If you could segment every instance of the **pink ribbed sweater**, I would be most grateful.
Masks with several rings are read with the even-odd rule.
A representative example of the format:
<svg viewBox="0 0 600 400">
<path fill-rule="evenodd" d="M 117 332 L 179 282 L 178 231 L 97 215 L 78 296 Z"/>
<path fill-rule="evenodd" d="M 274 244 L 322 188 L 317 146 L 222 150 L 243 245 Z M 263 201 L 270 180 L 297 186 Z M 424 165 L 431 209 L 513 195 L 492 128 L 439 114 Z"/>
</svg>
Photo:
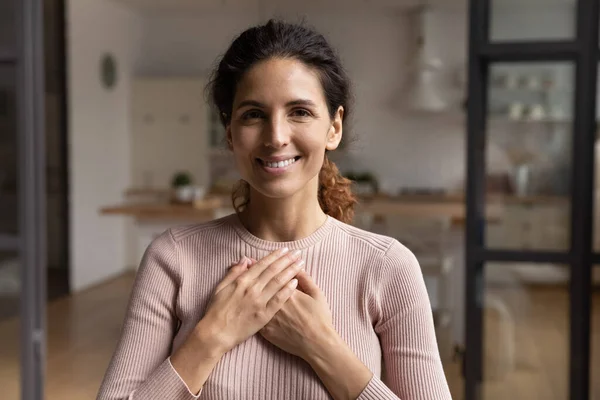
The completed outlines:
<svg viewBox="0 0 600 400">
<path fill-rule="evenodd" d="M 358 357 L 375 374 L 360 396 L 360 400 L 424 399 L 433 400 L 451 398 L 438 353 L 430 304 L 418 262 L 410 251 L 394 239 L 364 231 L 329 217 L 324 225 L 308 237 L 297 241 L 281 243 L 266 241 L 254 236 L 241 224 L 236 214 L 207 223 L 170 229 L 153 241 L 147 250 L 140 266 L 133 289 L 121 337 L 98 394 L 98 400 L 125 399 L 280 400 L 319 400 L 332 398 L 306 361 L 279 350 L 257 334 L 227 353 L 218 363 L 198 396 L 191 394 L 170 363 L 169 355 L 183 342 L 202 316 L 215 287 L 226 274 L 229 266 L 245 255 L 258 260 L 281 246 L 302 250 L 306 270 L 327 297 L 336 330 Z"/>
</svg>

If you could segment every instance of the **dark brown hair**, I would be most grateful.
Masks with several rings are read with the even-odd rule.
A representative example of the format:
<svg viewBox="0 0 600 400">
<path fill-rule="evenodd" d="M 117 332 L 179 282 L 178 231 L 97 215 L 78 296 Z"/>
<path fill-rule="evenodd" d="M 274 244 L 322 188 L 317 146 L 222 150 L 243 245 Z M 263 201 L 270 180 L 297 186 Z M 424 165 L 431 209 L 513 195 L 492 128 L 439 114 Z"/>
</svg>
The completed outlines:
<svg viewBox="0 0 600 400">
<path fill-rule="evenodd" d="M 213 73 L 208 87 L 212 103 L 218 110 L 222 124 L 226 126 L 230 123 L 234 98 L 238 84 L 246 72 L 256 63 L 273 58 L 287 58 L 296 59 L 317 71 L 325 96 L 330 117 L 333 118 L 339 107 L 344 106 L 343 121 L 347 121 L 351 111 L 351 97 L 350 82 L 338 56 L 322 35 L 304 25 L 288 23 L 270 19 L 266 24 L 250 28 L 240 34 L 233 42 L 221 60 Z M 342 176 L 334 163 L 325 156 L 319 176 L 319 188 L 318 197 L 320 205 L 325 213 L 343 222 L 350 223 L 354 215 L 354 206 L 357 201 L 351 190 L 352 181 Z M 232 200 L 235 211 L 240 212 L 250 201 L 250 190 L 248 182 L 242 181 L 233 189 Z"/>
</svg>

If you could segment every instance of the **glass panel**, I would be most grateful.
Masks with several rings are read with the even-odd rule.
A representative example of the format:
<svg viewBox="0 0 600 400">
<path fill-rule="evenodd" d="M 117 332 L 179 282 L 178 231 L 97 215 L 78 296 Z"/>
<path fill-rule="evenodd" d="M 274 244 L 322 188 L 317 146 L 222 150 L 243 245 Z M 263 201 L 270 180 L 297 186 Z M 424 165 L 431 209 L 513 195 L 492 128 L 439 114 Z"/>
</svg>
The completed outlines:
<svg viewBox="0 0 600 400">
<path fill-rule="evenodd" d="M 48 254 L 48 295 L 50 300 L 54 299 L 68 293 L 68 212 L 66 170 L 67 149 L 66 142 L 66 128 L 63 123 L 63 116 L 65 109 L 64 92 L 62 82 L 62 64 L 60 46 L 64 36 L 61 27 L 60 13 L 62 10 L 60 4 L 62 0 L 44 0 L 44 40 L 46 81 L 45 94 L 46 171 L 47 246 Z"/>
<path fill-rule="evenodd" d="M 465 399 L 464 388 L 465 390 L 464 383 L 463 366 L 462 359 L 457 358 L 455 361 L 449 362 L 444 363 L 444 368 L 445 374 L 451 393 L 452 399 Z"/>
<path fill-rule="evenodd" d="M 502 400 L 506 399 L 525 400 L 533 399 L 564 400 L 568 399 L 569 345 L 569 284 L 570 276 L 568 267 L 554 264 L 502 263 L 488 263 L 485 270 L 484 307 L 483 315 L 484 325 L 483 371 L 482 398 L 486 400 Z"/>
<path fill-rule="evenodd" d="M 20 283 L 20 272 L 18 256 L 16 252 L 0 252 L 0 361 L 0 386 L 2 389 L 2 399 L 11 400 L 15 400 L 20 399 L 20 369 L 19 338 L 20 321 L 19 316 L 21 287 Z"/>
<path fill-rule="evenodd" d="M 10 66 L 0 66 L 0 236 L 8 234 L 11 235 L 18 233 L 17 186 L 17 150 L 16 117 L 15 76 L 15 69 Z"/>
<path fill-rule="evenodd" d="M 594 189 L 594 214 L 593 237 L 593 246 L 595 252 L 600 253 L 600 142 L 598 139 L 600 136 L 600 128 L 597 123 L 595 150 L 595 169 L 594 176 L 595 180 Z M 597 101 L 596 121 L 600 121 L 600 101 Z M 600 94 L 600 78 L 597 85 L 597 94 Z M 600 65 L 598 71 L 600 74 Z"/>
<path fill-rule="evenodd" d="M 570 234 L 570 205 L 569 190 L 572 140 L 573 66 L 567 63 L 513 63 L 493 65 L 490 71 L 488 111 L 488 136 L 486 154 L 487 186 L 487 203 L 486 246 L 490 248 L 514 250 L 563 251 L 568 250 Z"/>
<path fill-rule="evenodd" d="M 591 377 L 596 377 L 600 376 L 600 265 L 595 265 L 592 271 L 594 283 L 592 293 L 592 305 L 591 328 Z M 600 379 L 590 379 L 591 388 L 590 391 L 592 400 L 600 400 Z"/>
<path fill-rule="evenodd" d="M 0 57 L 5 56 L 15 56 L 16 40 L 16 29 L 15 22 L 16 18 L 15 11 L 16 0 L 4 0 L 0 2 Z"/>
<path fill-rule="evenodd" d="M 542 40 L 546 41 L 571 39 L 575 39 L 576 9 L 576 0 L 551 1 L 543 0 L 491 0 L 490 19 L 490 41 L 519 41 Z"/>
<path fill-rule="evenodd" d="M 19 336 L 20 322 L 19 318 L 21 285 L 20 274 L 20 263 L 17 252 L 0 251 L 0 344 L 0 384 L 3 399 L 12 400 L 20 399 L 20 371 Z M 8 237 L 15 237 L 18 232 L 17 166 L 15 74 L 15 68 L 7 64 L 0 66 L 0 239 Z M 6 42 L 4 33 L 7 28 L 8 21 L 5 12 L 9 2 L 0 2 L 0 54 L 6 54 Z"/>
</svg>

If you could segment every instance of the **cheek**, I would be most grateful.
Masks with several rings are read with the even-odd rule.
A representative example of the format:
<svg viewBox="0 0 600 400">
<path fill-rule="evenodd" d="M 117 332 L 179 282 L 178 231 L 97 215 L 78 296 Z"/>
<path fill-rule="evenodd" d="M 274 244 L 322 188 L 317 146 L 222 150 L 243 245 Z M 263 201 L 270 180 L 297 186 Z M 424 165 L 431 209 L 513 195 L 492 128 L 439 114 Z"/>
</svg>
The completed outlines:
<svg viewBox="0 0 600 400">
<path fill-rule="evenodd" d="M 235 165 L 240 171 L 249 170 L 251 167 L 251 163 L 252 161 L 249 155 L 251 151 L 239 145 L 238 146 L 234 146 L 233 157 Z"/>
<path fill-rule="evenodd" d="M 303 146 L 305 151 L 309 154 L 311 158 L 315 159 L 320 158 L 324 155 L 326 148 L 326 139 L 323 134 L 314 134 L 310 135 L 305 137 L 307 138 L 303 141 Z"/>
<path fill-rule="evenodd" d="M 240 130 L 232 134 L 232 150 L 236 161 L 241 161 L 248 157 L 248 156 L 252 151 L 255 146 L 254 135 L 249 131 Z"/>
<path fill-rule="evenodd" d="M 296 145 L 311 152 L 318 151 L 318 149 L 325 149 L 328 133 L 328 125 L 320 121 L 316 121 L 309 124 L 296 126 L 293 132 Z"/>
</svg>

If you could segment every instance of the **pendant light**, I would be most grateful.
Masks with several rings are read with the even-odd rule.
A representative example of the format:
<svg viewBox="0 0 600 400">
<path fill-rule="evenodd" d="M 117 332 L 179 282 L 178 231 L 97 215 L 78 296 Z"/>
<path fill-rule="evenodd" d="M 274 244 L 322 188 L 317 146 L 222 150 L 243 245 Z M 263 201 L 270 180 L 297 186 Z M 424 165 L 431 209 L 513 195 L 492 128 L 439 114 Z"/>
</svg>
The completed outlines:
<svg viewBox="0 0 600 400">
<path fill-rule="evenodd" d="M 409 71 L 408 83 L 403 96 L 405 99 L 404 103 L 407 109 L 411 111 L 424 112 L 439 112 L 447 110 L 449 106 L 441 88 L 441 81 L 443 70 L 443 64 L 441 60 L 429 53 L 426 41 L 426 35 L 428 24 L 432 23 L 431 18 L 432 14 L 430 8 L 426 5 L 420 5 L 415 12 L 415 20 L 417 43 L 417 47 L 416 58 Z"/>
</svg>

